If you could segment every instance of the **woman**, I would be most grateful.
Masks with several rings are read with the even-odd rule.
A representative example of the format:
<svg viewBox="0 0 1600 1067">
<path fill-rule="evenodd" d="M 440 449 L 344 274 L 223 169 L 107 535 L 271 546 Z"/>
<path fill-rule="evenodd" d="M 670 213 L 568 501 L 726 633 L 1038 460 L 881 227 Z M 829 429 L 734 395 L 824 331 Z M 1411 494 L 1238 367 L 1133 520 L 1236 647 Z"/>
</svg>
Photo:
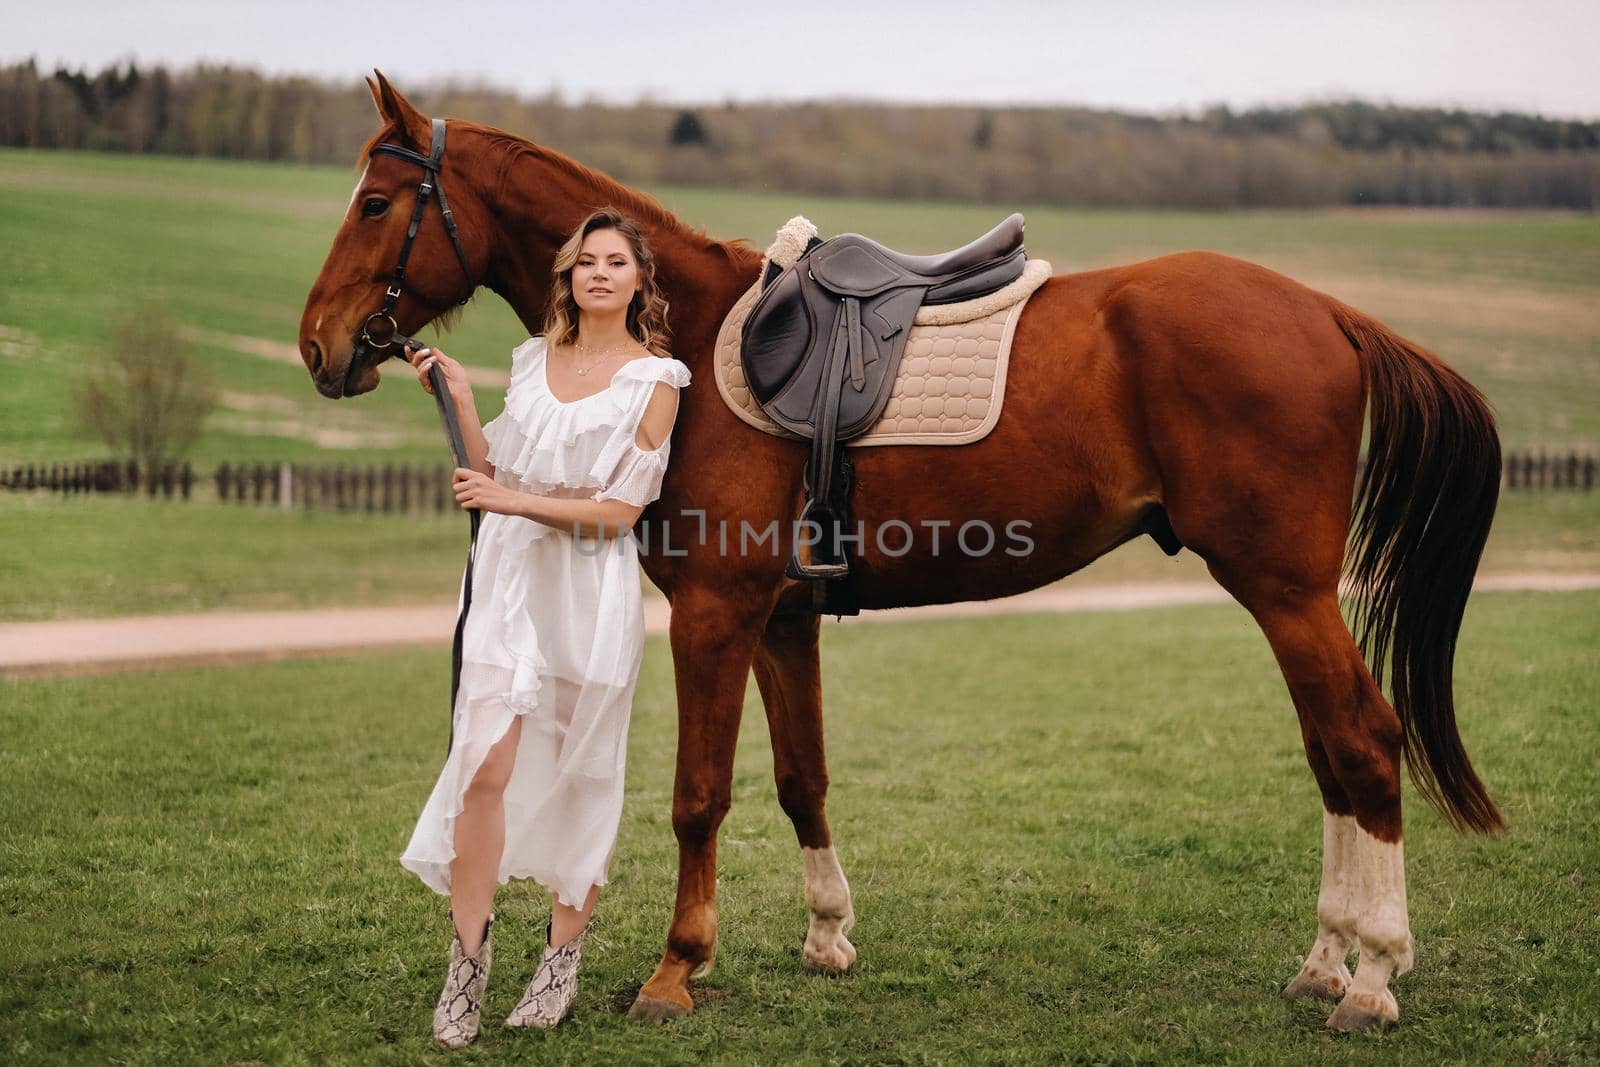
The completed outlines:
<svg viewBox="0 0 1600 1067">
<path fill-rule="evenodd" d="M 611 859 L 621 812 L 626 735 L 643 642 L 643 618 L 636 544 L 626 533 L 661 489 L 679 390 L 691 381 L 687 366 L 660 353 L 667 339 L 666 302 L 657 290 L 653 257 L 636 223 L 608 208 L 588 216 L 556 255 L 545 332 L 515 349 L 504 411 L 482 428 L 462 365 L 437 350 L 406 351 L 426 390 L 430 366 L 441 367 L 459 415 L 472 467 L 454 471 L 458 504 L 482 510 L 449 757 L 400 862 L 450 901 L 454 935 L 446 981 L 434 1014 L 435 1041 L 459 1048 L 475 1038 L 492 951 L 493 900 L 497 886 L 512 877 L 533 877 L 551 892 L 552 908 L 542 962 L 506 1024 L 550 1028 L 564 1018 L 575 994 L 581 948 Z"/>
</svg>

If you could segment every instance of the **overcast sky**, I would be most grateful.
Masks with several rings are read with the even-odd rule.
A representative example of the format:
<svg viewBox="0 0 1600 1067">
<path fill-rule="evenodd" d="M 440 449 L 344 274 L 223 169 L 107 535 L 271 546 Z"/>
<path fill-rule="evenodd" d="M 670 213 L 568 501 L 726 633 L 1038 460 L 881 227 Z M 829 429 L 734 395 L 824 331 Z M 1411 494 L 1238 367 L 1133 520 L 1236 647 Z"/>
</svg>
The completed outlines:
<svg viewBox="0 0 1600 1067">
<path fill-rule="evenodd" d="M 351 82 L 377 65 L 402 89 L 448 76 L 538 94 L 558 87 L 567 97 L 694 102 L 843 96 L 918 101 L 1065 103 L 1160 112 L 1355 97 L 1381 102 L 1532 111 L 1559 117 L 1600 119 L 1600 75 L 1596 75 L 1600 0 L 1115 0 L 1043 2 L 808 0 L 781 2 L 542 3 L 489 0 L 119 0 L 0 0 L 0 60 L 95 68 L 123 58 L 182 67 L 200 59 Z"/>
</svg>

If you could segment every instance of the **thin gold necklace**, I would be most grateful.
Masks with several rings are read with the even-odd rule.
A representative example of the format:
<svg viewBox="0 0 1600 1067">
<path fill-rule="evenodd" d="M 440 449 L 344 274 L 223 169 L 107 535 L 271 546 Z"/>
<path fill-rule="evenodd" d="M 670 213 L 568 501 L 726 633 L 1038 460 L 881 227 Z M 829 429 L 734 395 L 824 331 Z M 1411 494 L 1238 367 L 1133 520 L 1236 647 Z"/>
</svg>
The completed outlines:
<svg viewBox="0 0 1600 1067">
<path fill-rule="evenodd" d="M 617 354 L 627 350 L 624 348 L 613 348 L 604 351 L 586 367 L 575 369 L 578 375 L 583 376 L 608 359 L 613 357 Z M 590 349 L 580 341 L 575 341 L 573 346 L 576 351 L 588 354 Z"/>
</svg>

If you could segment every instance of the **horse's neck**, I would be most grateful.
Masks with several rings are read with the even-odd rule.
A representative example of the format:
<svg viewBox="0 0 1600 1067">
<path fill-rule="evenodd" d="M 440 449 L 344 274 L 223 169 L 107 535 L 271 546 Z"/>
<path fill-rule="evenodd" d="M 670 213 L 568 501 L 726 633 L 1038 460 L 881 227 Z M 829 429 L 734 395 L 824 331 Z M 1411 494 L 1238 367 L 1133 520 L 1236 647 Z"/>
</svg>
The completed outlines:
<svg viewBox="0 0 1600 1067">
<path fill-rule="evenodd" d="M 710 241 L 674 218 L 648 206 L 630 189 L 601 176 L 594 182 L 535 153 L 523 154 L 511 164 L 495 203 L 496 225 L 504 236 L 491 287 L 512 305 L 530 334 L 540 332 L 554 251 L 581 219 L 600 207 L 614 206 L 640 223 L 657 261 L 657 277 L 670 309 L 673 354 L 692 367 L 712 346 L 718 326 L 739 295 L 755 281 L 760 257 L 744 248 Z"/>
</svg>

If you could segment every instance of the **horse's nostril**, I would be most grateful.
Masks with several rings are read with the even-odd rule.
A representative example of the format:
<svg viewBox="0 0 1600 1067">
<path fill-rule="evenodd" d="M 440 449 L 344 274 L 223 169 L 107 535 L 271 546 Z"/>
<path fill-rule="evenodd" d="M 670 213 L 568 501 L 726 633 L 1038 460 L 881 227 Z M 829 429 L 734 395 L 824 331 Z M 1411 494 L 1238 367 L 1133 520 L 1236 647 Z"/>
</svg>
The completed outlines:
<svg viewBox="0 0 1600 1067">
<path fill-rule="evenodd" d="M 311 359 L 310 369 L 313 375 L 320 374 L 323 364 L 323 354 L 319 344 L 313 340 L 308 342 L 308 349 Z"/>
</svg>

